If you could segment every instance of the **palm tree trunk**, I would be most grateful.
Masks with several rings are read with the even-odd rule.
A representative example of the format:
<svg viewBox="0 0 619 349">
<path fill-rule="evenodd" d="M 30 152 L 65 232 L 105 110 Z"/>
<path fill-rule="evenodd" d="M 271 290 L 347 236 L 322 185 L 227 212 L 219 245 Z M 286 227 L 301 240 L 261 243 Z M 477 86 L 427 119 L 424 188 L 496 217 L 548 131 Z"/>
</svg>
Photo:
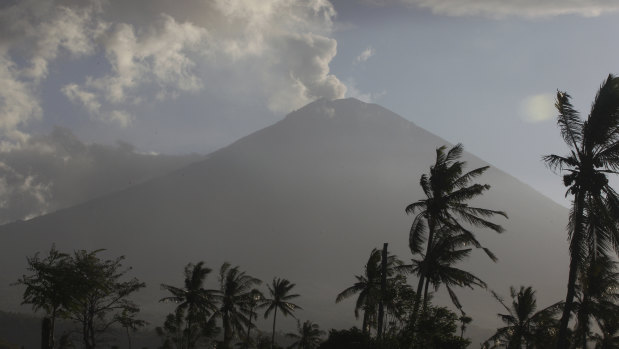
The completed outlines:
<svg viewBox="0 0 619 349">
<path fill-rule="evenodd" d="M 277 307 L 275 307 L 274 312 L 273 324 L 272 341 L 271 349 L 273 349 L 275 348 L 274 343 L 275 335 L 276 321 Z"/>
<path fill-rule="evenodd" d="M 429 279 L 426 279 L 425 282 L 424 296 L 423 303 L 423 307 L 422 314 L 425 314 L 427 310 L 428 302 L 428 293 Z"/>
<path fill-rule="evenodd" d="M 192 348 L 191 339 L 191 328 L 192 324 L 191 317 L 188 317 L 185 331 L 186 333 L 187 349 L 191 349 Z"/>
<path fill-rule="evenodd" d="M 381 271 L 381 290 L 379 302 L 377 338 L 380 342 L 382 339 L 383 331 L 384 309 L 384 301 L 387 287 L 386 282 L 387 273 L 388 243 L 384 243 L 382 252 Z"/>
<path fill-rule="evenodd" d="M 426 263 L 424 263 L 421 269 L 421 273 L 417 289 L 416 299 L 414 305 L 414 309 L 412 314 L 411 327 L 414 332 L 415 330 L 415 326 L 419 309 L 421 298 L 421 292 L 422 292 L 426 274 L 427 274 L 427 270 Z M 426 258 L 430 251 L 433 240 L 434 234 L 434 229 L 435 225 L 433 219 L 429 218 L 428 221 L 428 229 L 429 233 L 428 238 L 426 252 Z"/>
<path fill-rule="evenodd" d="M 583 229 L 582 224 L 583 220 L 584 198 L 585 200 L 583 189 L 581 189 L 577 192 L 574 204 L 575 217 L 574 222 L 573 232 L 570 243 L 570 261 L 566 300 L 562 316 L 560 322 L 557 344 L 556 349 L 567 349 L 567 330 L 575 293 L 575 287 L 578 269 L 579 267 L 579 262 L 575 255 L 581 244 L 583 236 Z"/>
<path fill-rule="evenodd" d="M 126 331 L 128 342 L 128 349 L 131 349 L 132 346 L 130 333 L 129 328 L 130 327 L 126 327 Z"/>
<path fill-rule="evenodd" d="M 52 349 L 51 343 L 52 323 L 51 319 L 48 317 L 44 317 L 41 324 L 42 325 L 41 330 L 41 348 L 44 349 Z"/>
<path fill-rule="evenodd" d="M 222 319 L 224 330 L 224 339 L 222 345 L 223 349 L 229 349 L 230 343 L 232 339 L 230 322 L 228 314 L 223 314 Z"/>
<path fill-rule="evenodd" d="M 249 348 L 250 334 L 252 323 L 253 308 L 254 307 L 250 308 L 249 321 L 247 332 L 246 345 L 246 346 L 244 347 Z"/>
<path fill-rule="evenodd" d="M 366 334 L 366 333 L 370 332 L 368 330 L 368 319 L 369 315 L 367 307 L 365 310 L 364 308 L 364 313 L 362 325 L 362 333 Z"/>
<path fill-rule="evenodd" d="M 589 315 L 586 308 L 588 307 L 590 298 L 587 291 L 585 286 L 582 291 L 584 293 L 582 302 L 581 309 L 583 308 L 583 314 L 579 314 L 579 322 L 581 322 L 582 330 L 581 339 L 582 348 L 586 348 L 587 343 L 588 327 L 588 319 Z"/>
</svg>

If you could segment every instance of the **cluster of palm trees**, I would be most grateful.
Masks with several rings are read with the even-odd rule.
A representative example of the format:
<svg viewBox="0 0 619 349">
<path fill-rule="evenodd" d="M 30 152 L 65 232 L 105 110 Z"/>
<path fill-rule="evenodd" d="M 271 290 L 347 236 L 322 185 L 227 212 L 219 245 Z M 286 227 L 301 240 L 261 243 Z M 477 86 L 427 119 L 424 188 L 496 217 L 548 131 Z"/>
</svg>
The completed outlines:
<svg viewBox="0 0 619 349">
<path fill-rule="evenodd" d="M 237 346 L 248 348 L 251 344 L 251 329 L 256 326 L 252 321 L 257 318 L 256 309 L 266 309 L 264 313 L 265 318 L 272 314 L 273 322 L 273 331 L 271 339 L 271 348 L 275 347 L 276 320 L 278 311 L 285 316 L 290 315 L 294 317 L 293 312 L 301 307 L 291 301 L 300 296 L 291 291 L 296 285 L 285 279 L 274 278 L 271 284 L 267 285 L 268 292 L 266 296 L 257 288 L 262 282 L 240 270 L 238 266 L 232 267 L 228 262 L 222 265 L 219 272 L 219 289 L 204 289 L 205 279 L 212 270 L 204 265 L 204 261 L 196 264 L 188 264 L 185 268 L 185 278 L 183 287 L 162 284 L 162 288 L 172 294 L 161 299 L 162 302 L 172 302 L 177 304 L 175 313 L 168 315 L 163 327 L 157 327 L 157 333 L 165 340 L 164 347 L 172 349 L 192 349 L 199 345 L 208 347 L 215 344 L 215 338 L 220 332 L 217 324 L 220 320 L 223 331 L 223 340 L 217 344 L 217 348 L 231 349 L 233 341 L 237 340 Z M 306 322 L 301 329 L 306 330 L 304 326 L 309 326 L 308 332 L 312 335 L 313 324 Z M 312 348 L 305 346 L 300 346 L 300 348 Z M 307 340 L 304 336 L 303 341 Z"/>
<path fill-rule="evenodd" d="M 471 273 L 456 267 L 457 264 L 469 256 L 473 247 L 482 249 L 492 260 L 496 261 L 494 254 L 477 240 L 470 227 L 484 227 L 500 233 L 504 229 L 499 225 L 492 222 L 487 219 L 496 215 L 507 217 L 505 212 L 470 206 L 467 202 L 488 190 L 490 186 L 471 182 L 486 171 L 489 167 L 482 167 L 464 173 L 465 162 L 459 160 L 463 152 L 463 145 L 459 144 L 448 150 L 444 146 L 437 149 L 435 162 L 430 168 L 430 173 L 421 176 L 420 185 L 426 197 L 408 205 L 405 210 L 408 214 L 416 214 L 409 235 L 409 246 L 413 256 L 411 264 L 405 264 L 391 254 L 386 260 L 386 271 L 387 289 L 381 289 L 381 257 L 379 249 L 373 250 L 365 267 L 364 274 L 356 276 L 357 282 L 340 293 L 336 298 L 337 302 L 358 293 L 354 316 L 358 316 L 360 310 L 364 311 L 362 330 L 366 333 L 382 322 L 378 317 L 377 307 L 383 302 L 387 309 L 387 313 L 394 321 L 386 321 L 402 326 L 407 325 L 409 331 L 416 332 L 416 320 L 426 313 L 430 297 L 428 291 L 430 283 L 436 292 L 441 285 L 445 286 L 454 304 L 462 313 L 463 324 L 466 319 L 460 302 L 453 287 L 479 287 L 486 288 L 486 283 Z M 405 274 L 414 274 L 419 278 L 416 293 L 407 283 Z M 376 333 L 383 331 L 379 326 Z"/>
<path fill-rule="evenodd" d="M 357 295 L 354 311 L 355 318 L 359 318 L 359 312 L 363 311 L 362 332 L 366 334 L 370 333 L 373 328 L 377 330 L 379 315 L 379 306 L 382 301 L 386 309 L 385 332 L 396 331 L 407 321 L 406 316 L 412 308 L 411 303 L 413 291 L 406 281 L 402 261 L 392 254 L 387 254 L 386 265 L 386 280 L 387 286 L 385 291 L 381 291 L 382 263 L 381 251 L 375 248 L 371 252 L 365 265 L 363 274 L 354 277 L 358 280 L 353 285 L 347 288 L 337 295 L 336 302 L 340 302 L 347 298 Z"/>
<path fill-rule="evenodd" d="M 567 226 L 570 258 L 567 294 L 564 302 L 559 302 L 536 312 L 535 291 L 530 287 L 511 288 L 512 306 L 507 306 L 501 297 L 493 292 L 494 297 L 507 309 L 507 314 L 498 314 L 504 324 L 484 347 L 504 345 L 508 348 L 545 348 L 555 346 L 560 349 L 572 347 L 586 348 L 590 341 L 596 341 L 596 348 L 619 348 L 619 274 L 616 259 L 619 254 L 619 194 L 610 186 L 608 176 L 619 171 L 619 78 L 609 75 L 598 91 L 587 120 L 582 120 L 574 109 L 567 93 L 559 91 L 556 98 L 559 131 L 570 149 L 568 156 L 549 155 L 542 158 L 552 170 L 564 172 L 563 181 L 573 199 Z M 496 256 L 479 242 L 471 229 L 483 228 L 502 233 L 503 227 L 488 220 L 495 216 L 508 217 L 503 211 L 470 206 L 468 202 L 490 189 L 489 185 L 472 183 L 489 168 L 484 166 L 465 173 L 465 162 L 459 160 L 463 152 L 462 144 L 458 144 L 450 149 L 444 146 L 436 149 L 436 161 L 430 168 L 430 172 L 421 176 L 420 185 L 426 197 L 406 206 L 406 212 L 415 215 L 409 235 L 409 246 L 413 256 L 411 264 L 406 265 L 394 256 L 389 256 L 386 269 L 381 270 L 380 250 L 373 250 L 362 275 L 356 276 L 357 282 L 337 295 L 336 303 L 357 293 L 355 317 L 363 310 L 363 332 L 368 333 L 373 327 L 381 334 L 382 314 L 376 309 L 383 304 L 387 307 L 387 314 L 407 325 L 413 337 L 418 330 L 417 322 L 425 316 L 430 296 L 427 291 L 431 283 L 435 292 L 444 284 L 453 303 L 462 314 L 462 324 L 469 322 L 453 287 L 487 288 L 487 284 L 471 273 L 456 267 L 456 264 L 468 257 L 474 248 L 482 249 L 492 261 L 497 261 Z M 412 273 L 418 277 L 416 293 L 406 283 L 405 273 Z M 407 302 L 403 294 L 414 297 L 413 303 Z M 569 322 L 572 317 L 576 320 L 571 329 Z M 386 279 L 388 288 L 380 286 Z M 403 313 L 407 313 L 408 319 L 401 319 Z M 412 306 L 412 311 L 400 311 Z"/>
</svg>

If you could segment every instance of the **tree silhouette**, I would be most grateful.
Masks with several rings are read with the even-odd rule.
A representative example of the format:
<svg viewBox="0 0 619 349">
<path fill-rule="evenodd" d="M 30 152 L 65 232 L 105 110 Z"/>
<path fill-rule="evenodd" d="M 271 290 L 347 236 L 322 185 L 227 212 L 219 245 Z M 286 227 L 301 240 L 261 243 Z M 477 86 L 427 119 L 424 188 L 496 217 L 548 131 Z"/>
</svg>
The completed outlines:
<svg viewBox="0 0 619 349">
<path fill-rule="evenodd" d="M 296 285 L 285 279 L 274 278 L 271 285 L 267 285 L 269 292 L 270 298 L 265 298 L 262 305 L 266 310 L 264 315 L 265 319 L 273 312 L 273 328 L 271 344 L 272 349 L 275 347 L 275 335 L 277 311 L 280 310 L 283 315 L 286 316 L 290 315 L 294 317 L 293 312 L 297 309 L 303 309 L 295 304 L 289 301 L 300 296 L 297 294 L 290 294 L 290 292 L 294 287 Z"/>
<path fill-rule="evenodd" d="M 23 276 L 14 284 L 27 286 L 24 291 L 22 304 L 30 304 L 35 311 L 44 310 L 48 319 L 49 327 L 47 334 L 47 348 L 53 348 L 55 344 L 54 334 L 55 330 L 55 324 L 58 317 L 66 316 L 66 309 L 71 306 L 73 288 L 72 287 L 73 283 L 69 256 L 56 250 L 52 245 L 48 257 L 41 259 L 38 252 L 32 257 L 27 258 L 28 267 L 27 270 L 32 274 Z"/>
<path fill-rule="evenodd" d="M 162 327 L 156 327 L 155 332 L 163 341 L 161 349 L 186 349 L 189 342 L 196 346 L 211 348 L 215 348 L 212 338 L 216 337 L 218 330 L 214 321 L 208 321 L 205 323 L 194 323 L 191 329 L 187 329 L 185 308 L 177 307 L 174 313 L 168 314 Z"/>
<path fill-rule="evenodd" d="M 216 298 L 217 291 L 204 289 L 204 283 L 206 278 L 212 270 L 204 265 L 202 261 L 194 265 L 190 263 L 186 266 L 184 271 L 185 277 L 184 284 L 184 288 L 180 288 L 162 283 L 161 287 L 170 292 L 172 296 L 165 297 L 160 300 L 162 302 L 173 302 L 177 304 L 177 314 L 179 309 L 186 313 L 184 335 L 186 348 L 190 349 L 194 347 L 198 338 L 197 333 L 201 332 L 203 328 L 207 328 L 211 326 L 209 316 L 217 311 Z"/>
<path fill-rule="evenodd" d="M 315 349 L 319 346 L 322 341 L 321 337 L 326 333 L 321 330 L 318 325 L 308 320 L 302 324 L 297 320 L 297 333 L 290 333 L 286 336 L 294 340 L 294 342 L 287 348 L 291 349 L 295 348 L 300 349 Z"/>
<path fill-rule="evenodd" d="M 135 318 L 135 314 L 139 311 L 139 307 L 127 297 L 146 286 L 136 278 L 125 281 L 120 281 L 131 268 L 123 268 L 122 263 L 124 255 L 113 260 L 101 260 L 97 254 L 104 250 L 97 250 L 90 252 L 82 250 L 74 252 L 70 262 L 72 278 L 73 297 L 72 306 L 68 310 L 68 317 L 81 325 L 82 340 L 85 348 L 90 349 L 95 348 L 98 342 L 99 335 L 106 332 L 113 325 L 122 323 L 123 318 L 122 313 L 131 314 L 131 322 L 138 325 L 141 321 Z"/>
<path fill-rule="evenodd" d="M 610 74 L 598 91 L 586 121 L 580 119 L 578 112 L 574 110 L 567 93 L 558 91 L 555 105 L 559 113 L 557 121 L 562 136 L 570 151 L 568 156 L 548 155 L 542 158 L 551 169 L 566 172 L 562 179 L 568 190 L 566 194 L 574 195 L 569 218 L 568 231 L 570 262 L 565 308 L 561 318 L 557 348 L 566 348 L 567 330 L 575 294 L 578 272 L 586 262 L 592 244 L 596 245 L 595 249 L 601 251 L 612 249 L 619 253 L 619 231 L 614 223 L 619 217 L 619 196 L 608 184 L 607 175 L 619 169 L 619 80 Z M 596 229 L 588 229 L 590 219 L 595 221 Z"/>
<path fill-rule="evenodd" d="M 221 348 L 228 349 L 235 334 L 240 336 L 246 326 L 249 328 L 252 325 L 247 315 L 251 316 L 253 299 L 252 288 L 262 282 L 260 280 L 245 274 L 245 272 L 240 271 L 238 266 L 231 268 L 230 263 L 225 263 L 220 267 L 219 281 L 220 285 L 219 298 L 219 308 L 216 315 L 222 319 L 222 325 L 224 332 L 224 337 Z"/>
<path fill-rule="evenodd" d="M 491 187 L 486 184 L 470 184 L 473 180 L 483 174 L 490 167 L 486 166 L 478 168 L 463 174 L 466 163 L 458 160 L 462 156 L 463 148 L 462 144 L 458 144 L 447 151 L 446 145 L 436 149 L 436 161 L 430 168 L 429 176 L 424 173 L 420 179 L 420 185 L 426 197 L 410 204 L 405 208 L 408 214 L 416 214 L 411 227 L 409 238 L 409 246 L 413 255 L 423 252 L 423 243 L 426 242 L 425 256 L 430 256 L 432 248 L 435 244 L 435 236 L 442 226 L 455 233 L 459 233 L 467 237 L 468 243 L 477 248 L 482 248 L 492 260 L 496 261 L 496 257 L 487 249 L 482 247 L 473 233 L 459 222 L 463 222 L 471 226 L 487 228 L 500 233 L 504 229 L 499 225 L 486 220 L 495 215 L 507 216 L 504 212 L 488 209 L 469 206 L 466 202 L 481 195 Z M 413 329 L 420 302 L 423 286 L 429 283 L 428 274 L 429 263 L 425 263 L 419 271 L 419 278 L 412 324 Z"/>
<path fill-rule="evenodd" d="M 536 333 L 550 332 L 553 323 L 554 325 L 553 316 L 560 310 L 561 302 L 536 312 L 537 306 L 535 295 L 535 291 L 530 287 L 521 286 L 518 292 L 511 286 L 510 293 L 512 300 L 511 307 L 506 305 L 502 298 L 492 291 L 492 293 L 496 300 L 507 310 L 507 314 L 497 314 L 506 325 L 498 329 L 495 334 L 486 341 L 486 343 L 499 343 L 506 344 L 507 349 L 521 349 L 523 342 L 528 349 L 530 343 L 534 342 Z"/>
<path fill-rule="evenodd" d="M 367 262 L 364 268 L 364 274 L 355 276 L 357 282 L 340 293 L 336 298 L 336 304 L 356 294 L 358 294 L 354 309 L 355 317 L 358 318 L 360 309 L 364 311 L 362 330 L 364 333 L 368 333 L 375 319 L 378 303 L 381 298 L 386 298 L 385 295 L 381 295 L 381 251 L 375 248 L 371 252 Z M 397 269 L 402 263 L 396 256 L 389 254 L 387 258 L 387 277 L 391 279 L 397 271 Z"/>
<path fill-rule="evenodd" d="M 125 329 L 127 337 L 128 344 L 128 348 L 131 349 L 132 345 L 130 331 L 136 332 L 138 328 L 146 326 L 148 324 L 146 321 L 136 318 L 137 313 L 137 309 L 128 308 L 123 310 L 120 314 L 117 315 L 117 320 L 121 327 Z"/>
</svg>

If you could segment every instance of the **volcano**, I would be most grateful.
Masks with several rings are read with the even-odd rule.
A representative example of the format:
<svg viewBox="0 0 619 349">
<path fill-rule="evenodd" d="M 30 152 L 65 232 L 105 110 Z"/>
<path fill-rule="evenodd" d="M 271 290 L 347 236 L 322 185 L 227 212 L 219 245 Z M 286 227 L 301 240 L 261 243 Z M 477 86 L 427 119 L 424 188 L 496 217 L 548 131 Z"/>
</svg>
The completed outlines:
<svg viewBox="0 0 619 349">
<path fill-rule="evenodd" d="M 406 262 L 412 257 L 408 248 L 408 232 L 413 218 L 403 212 L 406 205 L 424 197 L 418 179 L 435 162 L 435 148 L 449 143 L 380 106 L 353 99 L 319 100 L 289 114 L 283 120 L 243 138 L 180 170 L 87 202 L 23 222 L 16 222 L 0 227 L 1 264 L 0 283 L 0 308 L 15 311 L 20 303 L 21 288 L 8 286 L 26 272 L 26 256 L 48 252 L 53 242 L 60 251 L 79 249 L 106 249 L 105 257 L 127 256 L 126 265 L 134 267 L 130 273 L 149 285 L 137 297 L 144 314 L 153 325 L 160 325 L 173 306 L 157 302 L 166 295 L 158 286 L 162 283 L 181 285 L 186 263 L 202 261 L 216 271 L 225 260 L 268 283 L 274 277 L 286 278 L 297 285 L 294 290 L 301 295 L 296 302 L 305 309 L 296 314 L 301 320 L 310 319 L 325 328 L 358 326 L 353 314 L 353 300 L 336 305 L 335 296 L 355 281 L 354 276 L 360 274 L 371 250 L 387 242 L 390 250 Z M 473 204 L 507 212 L 509 220 L 499 217 L 493 220 L 507 230 L 501 234 L 481 229 L 475 231 L 479 240 L 499 257 L 498 263 L 494 263 L 478 250 L 463 267 L 480 277 L 494 290 L 507 295 L 508 286 L 531 285 L 536 289 L 540 308 L 562 299 L 567 278 L 568 255 L 565 230 L 568 210 L 506 173 L 492 167 L 476 182 L 489 184 L 493 187 Z M 486 290 L 457 290 L 465 310 L 478 326 L 496 328 L 500 307 Z M 488 164 L 469 153 L 463 155 L 468 170 Z M 452 306 L 440 290 L 435 299 L 436 303 Z M 209 287 L 216 288 L 216 276 L 214 271 L 207 280 Z"/>
</svg>

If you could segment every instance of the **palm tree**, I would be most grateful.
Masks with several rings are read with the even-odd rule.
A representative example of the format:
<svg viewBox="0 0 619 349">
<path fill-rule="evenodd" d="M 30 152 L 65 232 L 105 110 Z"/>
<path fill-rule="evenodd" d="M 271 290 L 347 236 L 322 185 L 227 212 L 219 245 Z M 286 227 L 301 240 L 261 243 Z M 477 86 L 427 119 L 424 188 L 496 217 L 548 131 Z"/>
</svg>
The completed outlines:
<svg viewBox="0 0 619 349">
<path fill-rule="evenodd" d="M 224 337 L 222 344 L 222 348 L 228 349 L 235 334 L 239 334 L 243 332 L 245 326 L 251 326 L 247 315 L 251 315 L 251 303 L 253 299 L 251 292 L 253 287 L 261 283 L 260 280 L 245 274 L 245 272 L 240 271 L 238 266 L 231 268 L 230 264 L 226 262 L 221 266 L 219 277 L 220 288 L 218 296 L 219 304 L 219 308 L 216 315 L 222 318 Z"/>
<path fill-rule="evenodd" d="M 321 330 L 318 325 L 308 320 L 302 324 L 297 320 L 297 327 L 298 333 L 290 333 L 286 336 L 295 340 L 288 348 L 290 349 L 294 348 L 301 349 L 315 349 L 319 346 L 322 341 L 321 337 L 326 333 Z"/>
<path fill-rule="evenodd" d="M 363 333 L 368 333 L 372 323 L 376 316 L 377 307 L 381 297 L 381 266 L 382 256 L 380 250 L 374 248 L 371 252 L 368 260 L 364 268 L 364 274 L 355 276 L 357 282 L 340 293 L 336 298 L 336 303 L 359 293 L 355 306 L 354 313 L 357 319 L 359 316 L 359 310 L 363 310 L 364 314 L 362 328 Z M 402 263 L 396 256 L 389 254 L 387 258 L 387 277 L 390 278 L 397 272 L 397 267 L 401 266 Z"/>
<path fill-rule="evenodd" d="M 557 121 L 562 136 L 570 151 L 568 156 L 548 155 L 542 158 L 552 170 L 558 170 L 567 172 L 563 177 L 563 182 L 568 189 L 566 193 L 574 196 L 569 218 L 568 233 L 570 260 L 566 300 L 560 324 L 557 348 L 566 348 L 567 330 L 575 293 L 578 272 L 586 262 L 592 240 L 601 249 L 613 249 L 619 253 L 619 232 L 614 224 L 606 224 L 619 216 L 619 196 L 608 184 L 607 174 L 614 173 L 619 167 L 619 79 L 610 74 L 597 93 L 587 120 L 581 120 L 577 111 L 574 110 L 567 93 L 558 91 L 555 105 L 559 113 Z M 607 229 L 587 229 L 588 218 L 609 218 L 597 223 Z M 592 232 L 596 235 L 588 234 Z"/>
<path fill-rule="evenodd" d="M 274 349 L 275 345 L 274 343 L 276 323 L 277 311 L 280 310 L 283 315 L 286 316 L 290 315 L 294 317 L 295 316 L 291 313 L 297 309 L 303 309 L 299 306 L 289 301 L 300 296 L 297 294 L 289 294 L 292 289 L 295 285 L 286 279 L 274 278 L 271 285 L 267 285 L 269 292 L 270 298 L 264 299 L 262 305 L 266 310 L 264 315 L 265 320 L 273 310 L 273 328 L 271 344 L 272 349 Z"/>
<path fill-rule="evenodd" d="M 207 290 L 203 288 L 204 283 L 207 276 L 212 270 L 204 265 L 202 261 L 194 265 L 191 263 L 187 264 L 184 271 L 185 275 L 184 288 L 180 288 L 162 283 L 161 287 L 170 292 L 172 296 L 165 297 L 160 300 L 162 302 L 173 302 L 177 304 L 177 311 L 187 312 L 186 319 L 186 326 L 184 332 L 184 336 L 186 339 L 186 348 L 193 348 L 196 342 L 191 338 L 196 338 L 196 332 L 200 331 L 200 328 L 206 326 L 208 317 L 218 309 L 215 302 L 217 290 Z M 205 326 L 195 327 L 200 324 Z"/>
<path fill-rule="evenodd" d="M 508 307 L 500 296 L 493 292 L 492 293 L 495 298 L 507 311 L 507 314 L 497 314 L 506 325 L 506 326 L 499 328 L 493 336 L 485 342 L 506 343 L 508 349 L 520 349 L 523 343 L 528 349 L 530 344 L 534 339 L 534 334 L 543 331 L 550 331 L 553 317 L 559 310 L 562 304 L 558 303 L 536 312 L 537 304 L 536 305 L 535 291 L 530 287 L 526 287 L 521 286 L 518 292 L 512 287 L 510 287 L 510 293 L 512 300 L 511 307 Z"/>
<path fill-rule="evenodd" d="M 483 248 L 473 233 L 460 224 L 460 220 L 472 226 L 488 228 L 499 233 L 504 230 L 501 226 L 486 220 L 495 215 L 507 216 L 505 212 L 469 206 L 466 202 L 481 195 L 491 187 L 486 184 L 471 184 L 471 181 L 483 174 L 490 167 L 484 166 L 463 174 L 466 163 L 458 160 L 463 152 L 463 147 L 460 143 L 449 150 L 444 145 L 436 150 L 436 161 L 430 168 L 429 176 L 425 174 L 420 177 L 420 185 L 426 197 L 410 204 L 405 208 L 408 214 L 416 214 L 411 227 L 409 238 L 409 246 L 413 255 L 423 252 L 423 243 L 426 242 L 425 256 L 429 256 L 434 243 L 435 236 L 440 227 L 444 226 L 455 232 L 461 233 L 468 237 L 468 242 L 477 248 Z M 424 264 L 419 273 L 419 279 L 413 317 L 417 314 L 420 302 L 421 293 L 428 274 L 427 268 L 429 264 Z M 485 247 L 484 250 L 492 260 L 496 261 L 496 257 Z M 414 328 L 415 317 L 411 321 Z"/>
<path fill-rule="evenodd" d="M 425 309 L 427 305 L 427 300 L 428 284 L 431 283 L 434 287 L 435 292 L 438 290 L 441 284 L 445 285 L 452 301 L 455 306 L 461 310 L 462 306 L 456 294 L 453 290 L 453 286 L 462 287 L 468 287 L 472 289 L 475 285 L 486 289 L 486 283 L 471 273 L 454 267 L 453 265 L 468 257 L 471 252 L 472 248 L 461 248 L 469 243 L 469 236 L 461 233 L 454 234 L 444 227 L 441 227 L 429 251 L 428 255 L 421 254 L 421 258 L 412 260 L 412 264 L 407 266 L 411 272 L 416 274 L 420 277 L 424 270 L 426 282 L 423 299 Z"/>
</svg>

